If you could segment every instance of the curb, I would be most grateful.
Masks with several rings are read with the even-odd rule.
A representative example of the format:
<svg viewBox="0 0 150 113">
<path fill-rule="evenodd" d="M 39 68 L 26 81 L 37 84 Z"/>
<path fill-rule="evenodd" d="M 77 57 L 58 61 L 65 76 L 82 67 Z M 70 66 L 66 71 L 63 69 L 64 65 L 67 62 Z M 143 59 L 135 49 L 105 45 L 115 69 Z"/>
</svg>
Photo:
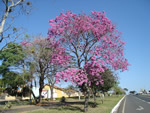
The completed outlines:
<svg viewBox="0 0 150 113">
<path fill-rule="evenodd" d="M 122 102 L 126 95 L 115 105 L 115 106 L 110 113 L 117 113 L 117 111 L 121 103 Z"/>
</svg>

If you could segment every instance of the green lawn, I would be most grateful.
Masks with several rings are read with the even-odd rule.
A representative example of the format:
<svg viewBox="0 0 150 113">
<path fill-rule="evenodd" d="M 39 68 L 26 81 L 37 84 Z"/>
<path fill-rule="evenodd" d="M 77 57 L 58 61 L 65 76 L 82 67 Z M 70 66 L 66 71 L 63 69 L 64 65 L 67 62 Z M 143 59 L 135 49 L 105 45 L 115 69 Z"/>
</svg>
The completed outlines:
<svg viewBox="0 0 150 113">
<path fill-rule="evenodd" d="M 89 108 L 87 113 L 110 113 L 110 112 L 112 109 L 123 96 L 113 96 L 109 97 L 105 97 L 104 102 L 102 105 L 101 99 L 97 97 L 97 107 L 95 108 L 92 107 L 93 103 L 93 99 L 90 99 L 89 104 Z M 83 109 L 84 107 L 83 103 L 77 104 L 77 103 L 75 104 L 71 104 L 57 107 L 44 109 L 45 108 L 41 109 L 28 112 L 25 113 L 83 113 Z M 78 101 L 76 99 L 67 99 L 67 103 L 68 102 Z"/>
<path fill-rule="evenodd" d="M 9 102 L 1 102 L 0 105 L 0 112 L 5 109 L 9 109 L 8 106 L 11 106 L 12 109 L 12 107 L 15 108 L 19 107 L 20 109 L 20 105 L 24 106 L 25 105 L 30 105 L 32 104 L 28 101 L 13 101 Z"/>
</svg>

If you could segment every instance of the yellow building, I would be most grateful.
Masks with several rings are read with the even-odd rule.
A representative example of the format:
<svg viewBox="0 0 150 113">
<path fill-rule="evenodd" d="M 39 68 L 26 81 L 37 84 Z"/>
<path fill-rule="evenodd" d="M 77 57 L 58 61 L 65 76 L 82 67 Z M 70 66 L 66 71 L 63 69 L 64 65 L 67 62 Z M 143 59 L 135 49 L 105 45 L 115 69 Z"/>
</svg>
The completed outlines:
<svg viewBox="0 0 150 113">
<path fill-rule="evenodd" d="M 69 96 L 65 93 L 63 88 L 60 88 L 56 86 L 54 86 L 53 93 L 53 97 L 56 98 L 60 98 L 64 96 L 64 97 L 68 97 Z M 42 96 L 45 98 L 50 98 L 51 96 L 50 86 L 47 84 L 46 84 L 43 89 L 42 92 Z"/>
</svg>

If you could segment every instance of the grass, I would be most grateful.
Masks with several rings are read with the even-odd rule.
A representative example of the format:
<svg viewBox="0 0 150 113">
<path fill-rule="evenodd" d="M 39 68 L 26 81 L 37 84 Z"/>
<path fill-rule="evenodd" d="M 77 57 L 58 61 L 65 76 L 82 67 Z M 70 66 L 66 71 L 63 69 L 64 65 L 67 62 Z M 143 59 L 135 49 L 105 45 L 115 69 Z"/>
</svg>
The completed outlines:
<svg viewBox="0 0 150 113">
<path fill-rule="evenodd" d="M 8 101 L 13 105 L 29 105 L 31 103 L 28 101 Z M 8 103 L 9 102 L 1 102 L 0 105 L 4 105 Z"/>
<path fill-rule="evenodd" d="M 6 106 L 11 105 L 11 107 L 15 107 L 13 108 L 18 107 L 20 107 L 20 105 L 28 105 L 32 104 L 28 101 L 11 101 L 7 102 L 1 102 L 0 105 L 0 112 L 5 109 L 10 109 Z"/>
<path fill-rule="evenodd" d="M 59 106 L 51 108 L 44 108 L 28 112 L 24 112 L 27 113 L 83 113 L 84 105 L 84 100 L 83 98 L 81 103 L 81 101 L 76 102 L 74 102 L 78 100 L 76 99 L 70 98 L 72 99 L 67 99 L 67 102 L 69 103 L 70 101 L 70 104 L 64 104 L 64 105 Z M 112 109 L 123 96 L 113 96 L 109 97 L 105 97 L 103 105 L 101 100 L 98 96 L 97 99 L 97 107 L 93 108 L 92 105 L 93 107 L 93 99 L 91 98 L 89 102 L 89 106 L 88 111 L 87 113 L 110 113 Z"/>
</svg>

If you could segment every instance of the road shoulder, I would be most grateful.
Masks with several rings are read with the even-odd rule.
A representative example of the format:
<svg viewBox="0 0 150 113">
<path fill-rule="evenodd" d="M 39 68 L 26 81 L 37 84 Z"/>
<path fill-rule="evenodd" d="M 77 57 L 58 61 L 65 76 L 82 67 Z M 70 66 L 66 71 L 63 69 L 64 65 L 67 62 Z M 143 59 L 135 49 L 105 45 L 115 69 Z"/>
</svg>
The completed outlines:
<svg viewBox="0 0 150 113">
<path fill-rule="evenodd" d="M 120 108 L 120 107 L 124 102 L 126 95 L 121 99 L 120 100 L 114 107 L 111 112 L 112 113 L 117 113 Z"/>
</svg>

